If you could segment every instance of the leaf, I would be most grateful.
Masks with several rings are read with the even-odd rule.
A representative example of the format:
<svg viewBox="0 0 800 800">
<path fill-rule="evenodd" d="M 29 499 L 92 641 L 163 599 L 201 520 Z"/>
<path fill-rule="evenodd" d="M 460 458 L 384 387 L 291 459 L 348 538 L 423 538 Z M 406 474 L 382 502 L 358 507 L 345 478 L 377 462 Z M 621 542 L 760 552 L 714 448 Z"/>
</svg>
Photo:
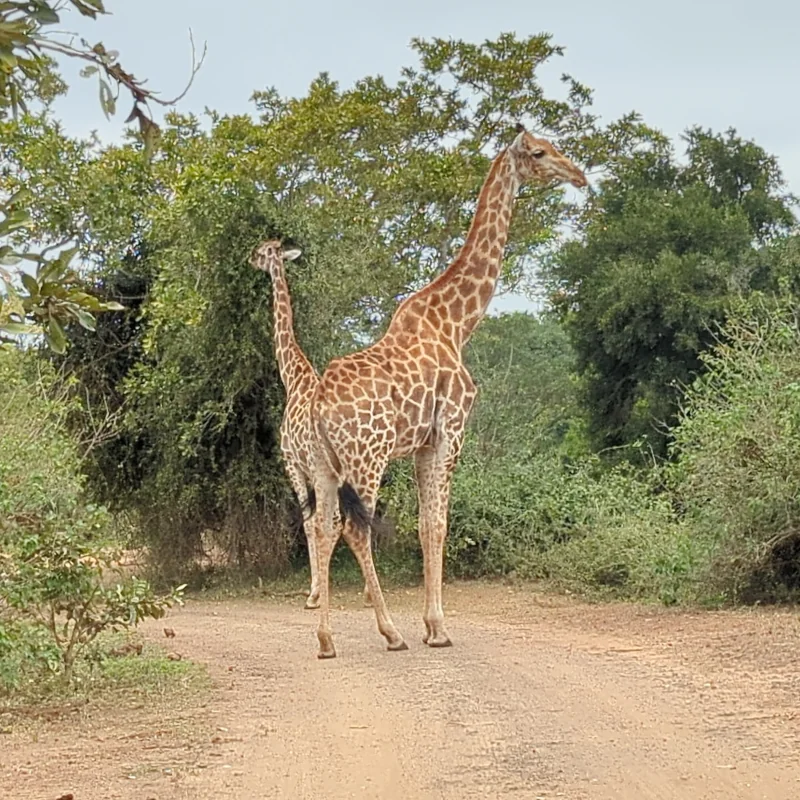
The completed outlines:
<svg viewBox="0 0 800 800">
<path fill-rule="evenodd" d="M 57 260 L 60 265 L 67 266 L 69 265 L 73 258 L 79 251 L 80 247 L 76 245 L 63 251 L 58 256 Z"/>
<path fill-rule="evenodd" d="M 115 301 L 107 301 L 99 304 L 99 310 L 106 311 L 122 311 L 127 310 L 125 306 Z"/>
<path fill-rule="evenodd" d="M 0 323 L 0 330 L 9 334 L 26 334 L 30 333 L 34 330 L 33 326 L 25 323 L 9 321 L 4 323 Z"/>
<path fill-rule="evenodd" d="M 100 101 L 102 109 L 108 120 L 115 112 L 115 100 L 109 84 L 105 80 L 101 78 L 99 87 Z"/>
<path fill-rule="evenodd" d="M 77 310 L 77 316 L 79 323 L 85 330 L 96 331 L 96 321 L 92 314 L 83 310 Z"/>
<path fill-rule="evenodd" d="M 31 15 L 35 20 L 41 24 L 57 24 L 60 20 L 58 13 L 46 3 L 41 3 L 32 13 Z"/>
<path fill-rule="evenodd" d="M 22 187 L 12 194 L 10 198 L 4 204 L 6 208 L 10 208 L 23 201 L 31 199 L 33 196 L 33 192 L 27 187 Z"/>
<path fill-rule="evenodd" d="M 67 341 L 63 328 L 57 319 L 51 316 L 45 335 L 48 342 L 53 351 L 60 355 L 65 354 Z"/>
<path fill-rule="evenodd" d="M 16 209 L 12 211 L 6 210 L 6 218 L 0 221 L 0 236 L 9 234 L 24 227 L 29 227 L 33 224 L 28 212 L 22 209 Z"/>
<path fill-rule="evenodd" d="M 59 283 L 55 281 L 43 281 L 41 285 L 40 292 L 42 296 L 62 299 L 67 295 L 65 288 Z"/>
<path fill-rule="evenodd" d="M 105 14 L 107 13 L 104 7 L 102 0 L 69 0 L 72 4 L 82 15 L 90 17 L 94 19 L 98 14 Z"/>
<path fill-rule="evenodd" d="M 83 68 L 80 72 L 80 77 L 87 78 L 99 72 L 99 67 L 95 65 L 90 65 Z"/>
<path fill-rule="evenodd" d="M 0 63 L 10 71 L 14 70 L 17 66 L 18 63 L 16 55 L 7 48 L 2 48 L 0 51 Z"/>
<path fill-rule="evenodd" d="M 42 265 L 38 272 L 38 276 L 42 282 L 48 282 L 57 280 L 62 277 L 69 265 L 62 263 L 60 259 L 54 259 Z"/>
<path fill-rule="evenodd" d="M 21 273 L 21 279 L 23 284 L 28 291 L 31 297 L 37 297 L 40 292 L 40 288 L 36 279 L 28 273 Z"/>
</svg>

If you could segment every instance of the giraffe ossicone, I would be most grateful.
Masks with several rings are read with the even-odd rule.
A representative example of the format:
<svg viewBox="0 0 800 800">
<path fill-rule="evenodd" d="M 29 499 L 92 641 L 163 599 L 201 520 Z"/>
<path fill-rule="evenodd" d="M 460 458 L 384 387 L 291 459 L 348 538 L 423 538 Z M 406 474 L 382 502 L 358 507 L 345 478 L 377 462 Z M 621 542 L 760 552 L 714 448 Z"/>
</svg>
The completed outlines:
<svg viewBox="0 0 800 800">
<path fill-rule="evenodd" d="M 317 500 L 314 529 L 320 595 L 319 658 L 330 658 L 336 655 L 330 623 L 329 574 L 330 556 L 341 533 L 359 561 L 374 607 L 378 627 L 390 650 L 406 650 L 406 643 L 392 621 L 374 567 L 370 546 L 371 524 L 381 478 L 390 460 L 414 455 L 419 506 L 419 534 L 424 560 L 425 602 L 423 617 L 426 631 L 423 641 L 431 647 L 448 647 L 452 642 L 444 627 L 442 600 L 443 549 L 446 534 L 451 479 L 462 447 L 466 425 L 476 394 L 476 387 L 462 360 L 462 351 L 493 297 L 517 191 L 523 183 L 588 185 L 584 173 L 549 142 L 535 137 L 522 128 L 509 146 L 494 159 L 479 195 L 477 208 L 465 242 L 455 259 L 435 280 L 399 304 L 384 336 L 369 348 L 331 361 L 313 393 L 310 408 L 315 496 Z M 344 515 L 343 525 L 338 524 L 340 507 Z"/>
</svg>

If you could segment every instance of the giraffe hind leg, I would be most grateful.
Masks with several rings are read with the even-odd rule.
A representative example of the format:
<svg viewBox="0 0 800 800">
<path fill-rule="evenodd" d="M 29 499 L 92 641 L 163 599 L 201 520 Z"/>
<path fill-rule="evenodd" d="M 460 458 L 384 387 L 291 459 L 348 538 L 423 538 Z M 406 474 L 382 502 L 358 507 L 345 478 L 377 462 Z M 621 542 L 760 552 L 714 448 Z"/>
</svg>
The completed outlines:
<svg viewBox="0 0 800 800">
<path fill-rule="evenodd" d="M 319 587 L 316 545 L 314 527 L 312 519 L 316 509 L 316 494 L 313 486 L 308 486 L 302 472 L 291 463 L 287 468 L 289 478 L 299 502 L 303 521 L 303 527 L 306 538 L 309 556 L 309 564 L 311 576 L 310 590 L 305 603 L 305 609 L 315 609 L 319 607 Z"/>
<path fill-rule="evenodd" d="M 319 607 L 320 615 L 317 633 L 319 645 L 318 658 L 323 659 L 335 658 L 336 654 L 330 622 L 330 591 L 329 570 L 332 553 L 340 534 L 341 527 L 337 525 L 336 504 L 337 483 L 328 476 L 324 480 L 316 482 L 319 507 L 313 519 L 313 528 L 315 537 L 319 591 Z"/>
<path fill-rule="evenodd" d="M 361 568 L 365 581 L 365 595 L 370 599 L 375 612 L 378 629 L 387 642 L 387 648 L 392 651 L 408 650 L 407 645 L 391 619 L 374 565 L 371 544 L 371 535 L 377 487 L 367 486 L 358 491 L 350 484 L 345 484 L 344 491 L 339 490 L 343 511 L 346 515 L 343 533 Z"/>
</svg>

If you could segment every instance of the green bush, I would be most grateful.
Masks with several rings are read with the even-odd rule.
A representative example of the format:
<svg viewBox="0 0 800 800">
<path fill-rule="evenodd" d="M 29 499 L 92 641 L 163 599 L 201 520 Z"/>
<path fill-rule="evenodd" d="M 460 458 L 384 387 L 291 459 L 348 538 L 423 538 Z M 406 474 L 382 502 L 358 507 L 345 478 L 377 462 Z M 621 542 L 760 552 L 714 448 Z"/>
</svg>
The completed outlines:
<svg viewBox="0 0 800 800">
<path fill-rule="evenodd" d="M 694 535 L 706 543 L 707 557 L 696 579 L 719 597 L 733 600 L 778 599 L 800 588 L 800 381 L 800 336 L 797 303 L 785 299 L 778 304 L 755 298 L 740 307 L 721 331 L 717 347 L 704 356 L 706 373 L 687 392 L 675 435 L 674 452 L 676 460 L 670 471 L 670 485 Z"/>
<path fill-rule="evenodd" d="M 47 676 L 58 673 L 61 661 L 61 653 L 52 638 L 43 627 L 18 620 L 0 619 L 0 693 L 19 690 L 24 682 L 37 683 Z"/>
<path fill-rule="evenodd" d="M 555 451 L 525 458 L 515 454 L 485 462 L 474 439 L 469 439 L 453 481 L 446 549 L 448 574 L 461 577 L 513 574 L 522 578 L 547 578 L 578 588 L 613 588 L 617 593 L 662 596 L 671 602 L 677 594 L 676 582 L 690 571 L 693 556 L 687 549 L 685 532 L 676 525 L 668 496 L 658 495 L 649 474 L 636 471 L 628 462 L 610 468 L 597 456 L 587 455 L 571 463 Z M 417 508 L 411 469 L 395 469 L 392 483 L 386 490 L 387 512 L 396 522 L 398 537 L 391 549 L 416 550 Z"/>
<path fill-rule="evenodd" d="M 23 673 L 56 672 L 70 678 L 77 658 L 103 631 L 130 628 L 146 617 L 162 617 L 166 608 L 180 599 L 180 588 L 165 596 L 155 596 L 147 582 L 134 578 L 112 585 L 107 579 L 113 563 L 112 520 L 106 509 L 89 504 L 84 497 L 80 445 L 71 439 L 64 424 L 71 404 L 60 391 L 55 371 L 32 353 L 0 350 L 0 570 L 0 688 L 14 689 L 23 679 Z"/>
</svg>

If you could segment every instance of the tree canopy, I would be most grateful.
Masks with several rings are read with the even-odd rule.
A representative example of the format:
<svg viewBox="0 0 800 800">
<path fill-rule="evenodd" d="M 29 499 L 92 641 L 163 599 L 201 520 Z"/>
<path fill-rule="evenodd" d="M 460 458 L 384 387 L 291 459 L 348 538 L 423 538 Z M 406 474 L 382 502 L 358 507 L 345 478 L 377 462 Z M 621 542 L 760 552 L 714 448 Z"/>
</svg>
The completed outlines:
<svg viewBox="0 0 800 800">
<path fill-rule="evenodd" d="M 753 142 L 743 141 L 733 130 L 723 135 L 693 127 L 685 133 L 686 157 L 681 161 L 670 146 L 651 147 L 623 159 L 613 166 L 583 218 L 583 236 L 560 249 L 548 267 L 555 309 L 571 335 L 585 387 L 585 400 L 595 441 L 598 447 L 613 447 L 645 437 L 656 452 L 663 454 L 680 393 L 702 369 L 701 354 L 713 343 L 712 327 L 723 320 L 733 296 L 775 282 L 770 246 L 781 241 L 795 226 L 794 198 L 788 194 L 776 160 Z"/>
<path fill-rule="evenodd" d="M 27 113 L 29 105 L 48 106 L 53 99 L 68 89 L 57 72 L 53 55 L 88 62 L 81 72 L 83 77 L 98 76 L 101 108 L 107 117 L 115 113 L 121 89 L 130 95 L 134 105 L 125 122 L 138 121 L 140 142 L 147 157 L 151 154 L 159 129 L 149 112 L 149 102 L 171 107 L 185 94 L 170 100 L 161 99 L 121 66 L 118 52 L 106 48 L 102 42 L 92 45 L 83 37 L 75 44 L 74 37 L 56 28 L 64 11 L 76 11 L 84 17 L 94 19 L 107 12 L 102 0 L 67 0 L 66 4 L 46 0 L 32 0 L 28 2 L 4 2 L 0 8 L 0 122 L 18 119 L 20 112 Z M 115 301 L 102 301 L 86 291 L 85 281 L 71 261 L 80 248 L 73 246 L 71 230 L 56 246 L 62 251 L 52 258 L 46 257 L 56 244 L 38 253 L 25 235 L 32 226 L 31 209 L 35 204 L 24 168 L 11 183 L 15 186 L 0 197 L 0 239 L 6 240 L 0 247 L 0 282 L 6 289 L 0 296 L 0 347 L 17 334 L 42 333 L 50 346 L 56 353 L 63 353 L 67 346 L 64 324 L 75 323 L 88 330 L 95 330 L 95 313 L 122 309 Z M 36 265 L 35 272 L 19 270 L 16 278 L 6 267 L 18 265 L 26 261 Z M 21 167 L 11 159 L 4 162 L 5 172 Z M 202 61 L 196 62 L 192 41 L 193 54 L 191 82 Z M 59 154 L 53 151 L 50 162 L 58 162 Z M 22 242 L 27 243 L 21 250 L 14 248 Z"/>
</svg>

